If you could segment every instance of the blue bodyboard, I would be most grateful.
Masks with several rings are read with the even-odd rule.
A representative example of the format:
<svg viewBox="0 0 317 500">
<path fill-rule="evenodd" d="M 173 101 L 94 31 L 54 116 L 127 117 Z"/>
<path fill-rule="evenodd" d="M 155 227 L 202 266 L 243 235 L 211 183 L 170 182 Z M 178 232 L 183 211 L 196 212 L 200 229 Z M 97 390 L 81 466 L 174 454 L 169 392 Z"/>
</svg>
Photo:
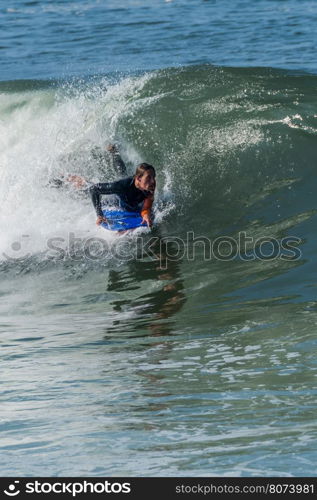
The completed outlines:
<svg viewBox="0 0 317 500">
<path fill-rule="evenodd" d="M 146 224 L 142 223 L 142 218 L 139 212 L 132 212 L 119 210 L 115 210 L 103 209 L 102 211 L 104 216 L 107 220 L 107 222 L 102 222 L 101 225 L 105 229 L 113 231 L 124 231 L 141 227 L 146 227 Z"/>
</svg>

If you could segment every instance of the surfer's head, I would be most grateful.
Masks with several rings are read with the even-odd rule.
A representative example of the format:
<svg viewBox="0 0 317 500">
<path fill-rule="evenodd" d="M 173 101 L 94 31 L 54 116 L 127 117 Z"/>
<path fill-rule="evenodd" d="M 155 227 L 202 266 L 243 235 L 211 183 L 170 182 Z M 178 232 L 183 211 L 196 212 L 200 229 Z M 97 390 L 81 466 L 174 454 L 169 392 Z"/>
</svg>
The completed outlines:
<svg viewBox="0 0 317 500">
<path fill-rule="evenodd" d="M 153 194 L 156 186 L 155 176 L 156 176 L 155 170 L 153 166 L 147 163 L 142 163 L 136 167 L 136 171 L 134 176 L 135 180 L 135 186 L 139 189 L 143 191 L 147 191 Z"/>
</svg>

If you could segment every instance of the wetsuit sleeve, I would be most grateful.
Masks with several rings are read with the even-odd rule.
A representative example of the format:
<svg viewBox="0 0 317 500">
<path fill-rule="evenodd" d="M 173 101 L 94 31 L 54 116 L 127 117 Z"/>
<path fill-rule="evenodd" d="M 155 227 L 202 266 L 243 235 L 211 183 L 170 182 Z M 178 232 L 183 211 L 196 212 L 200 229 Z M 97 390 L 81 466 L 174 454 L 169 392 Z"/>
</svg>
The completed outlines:
<svg viewBox="0 0 317 500">
<path fill-rule="evenodd" d="M 146 215 L 150 215 L 151 209 L 153 204 L 154 196 L 152 195 L 148 197 L 144 200 L 144 201 L 141 212 L 141 216 L 143 217 Z"/>
<path fill-rule="evenodd" d="M 89 188 L 89 192 L 91 196 L 92 201 L 96 211 L 97 215 L 102 217 L 103 215 L 101 207 L 101 195 L 106 194 L 122 194 L 123 188 L 122 181 L 118 181 L 109 183 L 100 183 L 94 184 Z"/>
</svg>

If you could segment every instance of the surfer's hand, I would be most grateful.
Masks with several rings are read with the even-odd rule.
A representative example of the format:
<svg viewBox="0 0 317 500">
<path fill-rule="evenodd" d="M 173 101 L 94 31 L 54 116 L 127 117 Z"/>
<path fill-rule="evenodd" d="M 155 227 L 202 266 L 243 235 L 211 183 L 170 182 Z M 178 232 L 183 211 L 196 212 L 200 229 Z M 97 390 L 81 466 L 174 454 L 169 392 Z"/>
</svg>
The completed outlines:
<svg viewBox="0 0 317 500">
<path fill-rule="evenodd" d="M 102 216 L 98 216 L 96 221 L 96 225 L 99 225 L 103 222 L 107 222 L 106 218 Z"/>
<path fill-rule="evenodd" d="M 146 223 L 148 227 L 152 227 L 152 221 L 150 217 L 150 215 L 146 214 L 142 217 L 142 224 L 145 223 Z"/>
<path fill-rule="evenodd" d="M 86 180 L 82 177 L 77 175 L 69 175 L 66 179 L 66 181 L 72 184 L 75 188 L 79 189 L 83 188 L 86 184 Z"/>
</svg>

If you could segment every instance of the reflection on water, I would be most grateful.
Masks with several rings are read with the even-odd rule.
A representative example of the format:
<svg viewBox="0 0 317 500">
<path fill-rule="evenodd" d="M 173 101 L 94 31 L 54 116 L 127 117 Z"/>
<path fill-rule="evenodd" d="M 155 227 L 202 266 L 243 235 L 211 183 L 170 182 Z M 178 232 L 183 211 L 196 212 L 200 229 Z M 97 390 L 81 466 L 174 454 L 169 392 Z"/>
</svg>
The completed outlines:
<svg viewBox="0 0 317 500">
<path fill-rule="evenodd" d="M 140 280 L 147 283 L 150 291 L 130 300 L 126 298 L 110 302 L 115 312 L 126 310 L 134 311 L 141 321 L 136 321 L 131 325 L 131 320 L 117 319 L 107 330 L 107 334 L 125 331 L 128 326 L 134 330 L 136 335 L 140 328 L 145 329 L 152 335 L 170 335 L 173 329 L 173 316 L 181 310 L 186 301 L 182 276 L 180 268 L 182 262 L 167 259 L 167 242 L 158 238 L 153 246 L 153 251 L 159 260 L 134 260 L 129 262 L 124 270 L 110 270 L 107 291 L 123 292 L 129 289 L 138 288 Z M 165 264 L 163 269 L 160 264 L 163 260 Z M 168 247 L 169 253 L 171 249 L 170 241 Z"/>
</svg>

